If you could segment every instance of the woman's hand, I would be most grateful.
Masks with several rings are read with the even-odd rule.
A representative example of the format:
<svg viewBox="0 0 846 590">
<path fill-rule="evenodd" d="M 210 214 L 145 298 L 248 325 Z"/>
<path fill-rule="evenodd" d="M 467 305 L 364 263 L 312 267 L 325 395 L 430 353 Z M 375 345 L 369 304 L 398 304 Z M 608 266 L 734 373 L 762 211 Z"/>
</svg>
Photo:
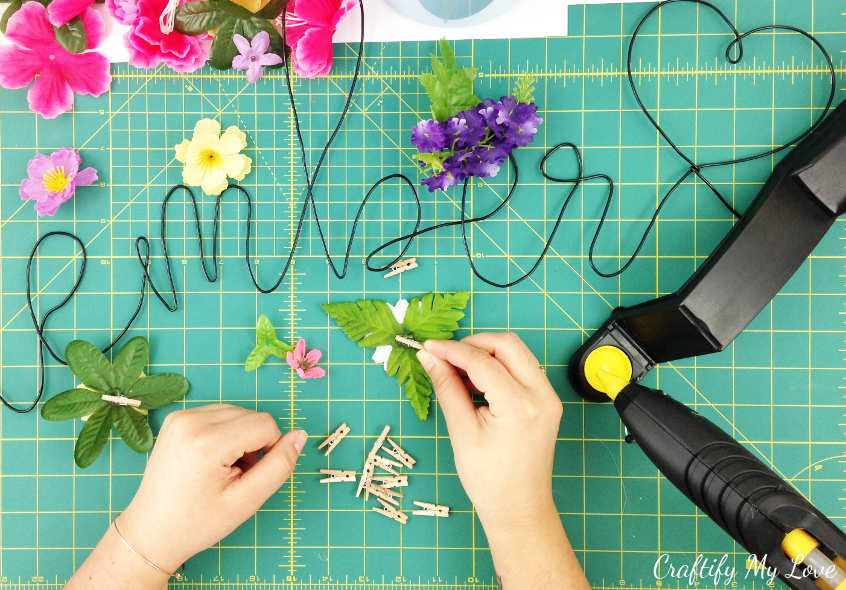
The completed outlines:
<svg viewBox="0 0 846 590">
<path fill-rule="evenodd" d="M 492 523 L 532 517 L 538 513 L 548 514 L 552 504 L 552 474 L 555 445 L 562 414 L 562 404 L 533 354 L 518 337 L 510 333 L 498 334 L 482 333 L 457 341 L 427 341 L 419 359 L 429 373 L 449 430 L 459 477 L 469 497 L 483 521 Z M 484 396 L 489 405 L 476 409 L 462 377 L 463 372 L 474 388 Z"/>
<path fill-rule="evenodd" d="M 552 494 L 552 476 L 555 445 L 562 414 L 562 404 L 535 357 L 515 334 L 482 333 L 457 341 L 427 341 L 417 356 L 430 376 L 448 428 L 459 477 L 483 524 L 502 587 L 540 590 L 589 588 L 586 579 L 567 539 Z M 485 396 L 487 405 L 476 409 L 467 386 Z"/>
<path fill-rule="evenodd" d="M 256 512 L 262 505 L 289 478 L 308 436 L 303 430 L 290 431 L 283 436 L 273 416 L 229 405 L 218 404 L 173 412 L 165 420 L 150 458 L 141 484 L 133 500 L 118 519 L 120 531 L 128 543 L 141 555 L 170 574 L 190 557 L 218 542 Z M 67 585 L 65 589 L 106 590 L 157 590 L 167 588 L 168 575 L 152 567 L 125 546 L 111 526 L 98 545 Z"/>
<path fill-rule="evenodd" d="M 236 406 L 219 404 L 170 413 L 165 420 L 147 465 L 143 480 L 134 498 L 119 520 L 122 533 L 137 550 L 162 567 L 174 570 L 192 556 L 216 543 L 253 515 L 290 476 L 308 436 L 299 429 L 283 435 L 271 414 L 252 411 Z"/>
</svg>

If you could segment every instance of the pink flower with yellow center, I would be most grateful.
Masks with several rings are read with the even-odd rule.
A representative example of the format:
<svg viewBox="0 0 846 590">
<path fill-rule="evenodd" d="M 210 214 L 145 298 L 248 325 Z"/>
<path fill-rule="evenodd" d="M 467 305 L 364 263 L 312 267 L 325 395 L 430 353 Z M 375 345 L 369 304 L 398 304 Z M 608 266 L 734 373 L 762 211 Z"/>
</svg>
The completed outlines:
<svg viewBox="0 0 846 590">
<path fill-rule="evenodd" d="M 27 167 L 28 177 L 22 180 L 19 190 L 22 200 L 35 200 L 35 211 L 41 216 L 51 216 L 55 214 L 61 204 L 72 198 L 78 186 L 92 185 L 98 178 L 97 172 L 92 166 L 80 170 L 81 158 L 77 152 L 70 148 L 63 148 L 49 155 L 38 154 L 30 160 Z"/>
</svg>

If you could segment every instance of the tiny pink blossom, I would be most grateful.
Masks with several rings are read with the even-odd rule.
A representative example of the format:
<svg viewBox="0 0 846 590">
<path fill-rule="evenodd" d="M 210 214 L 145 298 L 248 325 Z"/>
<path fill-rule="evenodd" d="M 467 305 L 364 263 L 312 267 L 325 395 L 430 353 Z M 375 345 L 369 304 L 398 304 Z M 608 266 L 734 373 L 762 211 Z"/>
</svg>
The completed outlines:
<svg viewBox="0 0 846 590">
<path fill-rule="evenodd" d="M 282 14 L 277 18 L 274 24 L 279 30 L 284 26 L 287 45 L 292 49 L 294 68 L 298 75 L 308 78 L 328 75 L 332 66 L 332 38 L 338 23 L 356 4 L 358 0 L 289 0 L 286 11 L 287 17 L 284 23 Z"/>
<path fill-rule="evenodd" d="M 325 376 L 325 371 L 323 368 L 316 366 L 322 357 L 322 352 L 317 349 L 313 349 L 306 352 L 306 345 L 305 341 L 302 337 L 295 347 L 294 351 L 287 352 L 286 357 L 287 362 L 297 373 L 302 379 L 313 379 Z"/>
</svg>

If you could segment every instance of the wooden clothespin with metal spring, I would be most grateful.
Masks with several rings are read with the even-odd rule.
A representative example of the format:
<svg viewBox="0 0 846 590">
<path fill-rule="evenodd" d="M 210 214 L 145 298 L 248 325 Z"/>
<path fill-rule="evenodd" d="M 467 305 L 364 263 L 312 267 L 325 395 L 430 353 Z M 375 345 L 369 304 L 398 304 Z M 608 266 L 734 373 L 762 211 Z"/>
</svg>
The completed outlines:
<svg viewBox="0 0 846 590">
<path fill-rule="evenodd" d="M 408 520 L 408 516 L 406 513 L 399 511 L 393 506 L 380 498 L 376 498 L 382 506 L 373 506 L 373 511 L 377 512 L 387 517 L 392 519 L 401 524 L 405 524 Z"/>
<path fill-rule="evenodd" d="M 403 260 L 399 261 L 390 266 L 391 271 L 384 275 L 384 278 L 387 278 L 401 274 L 409 270 L 416 268 L 419 266 L 416 261 L 416 257 Z"/>
<path fill-rule="evenodd" d="M 325 456 L 328 456 L 345 436 L 351 431 L 350 427 L 345 423 L 343 423 L 317 447 L 319 449 L 326 447 Z"/>
<path fill-rule="evenodd" d="M 444 518 L 449 516 L 449 506 L 438 505 L 420 501 L 414 501 L 413 503 L 422 509 L 418 510 L 413 510 L 412 515 L 439 517 Z"/>
<path fill-rule="evenodd" d="M 329 476 L 320 480 L 320 483 L 356 482 L 356 472 L 353 470 L 322 469 L 321 469 L 320 468 L 319 473 Z"/>
<path fill-rule="evenodd" d="M 380 435 L 375 442 L 369 453 L 365 463 L 361 477 L 359 481 L 356 493 L 356 497 L 359 497 L 372 476 L 375 465 L 373 459 L 377 454 L 379 450 L 383 445 L 388 433 L 390 430 L 390 426 L 386 425 Z M 395 471 L 393 475 L 398 475 Z"/>
<path fill-rule="evenodd" d="M 126 397 L 121 395 L 117 396 L 103 394 L 101 396 L 101 400 L 121 406 L 128 406 L 136 408 L 139 408 L 142 404 L 141 400 Z"/>
<path fill-rule="evenodd" d="M 370 481 L 378 484 L 385 488 L 392 489 L 390 488 L 404 487 L 408 486 L 408 475 L 402 475 L 394 476 L 390 475 L 382 476 L 373 476 Z"/>
<path fill-rule="evenodd" d="M 399 501 L 395 498 L 400 498 L 404 495 L 397 490 L 384 487 L 371 481 L 365 488 L 367 492 L 390 503 L 399 506 Z"/>
<path fill-rule="evenodd" d="M 396 341 L 408 347 L 413 348 L 419 350 L 423 350 L 423 345 L 419 342 L 413 339 L 401 336 L 402 335 L 396 335 L 395 338 Z"/>
<path fill-rule="evenodd" d="M 408 468 L 412 468 L 417 461 L 412 457 L 403 449 L 389 437 L 385 439 L 392 447 L 383 446 L 382 450 L 395 458 Z"/>
</svg>

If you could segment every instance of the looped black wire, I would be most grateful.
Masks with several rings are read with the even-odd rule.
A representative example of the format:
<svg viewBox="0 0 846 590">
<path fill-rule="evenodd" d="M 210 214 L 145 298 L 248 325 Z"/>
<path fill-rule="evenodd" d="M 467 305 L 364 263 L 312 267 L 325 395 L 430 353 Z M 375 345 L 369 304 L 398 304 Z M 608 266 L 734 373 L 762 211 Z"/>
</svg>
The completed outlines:
<svg viewBox="0 0 846 590">
<path fill-rule="evenodd" d="M 816 129 L 831 109 L 836 91 L 836 72 L 830 55 L 815 36 L 804 30 L 794 26 L 774 24 L 762 26 L 740 33 L 722 10 L 706 0 L 666 0 L 654 6 L 645 14 L 636 27 L 630 39 L 627 54 L 627 78 L 634 97 L 639 107 L 651 124 L 676 154 L 687 163 L 688 168 L 662 197 L 638 244 L 633 253 L 622 266 L 615 271 L 607 273 L 598 269 L 593 260 L 593 250 L 605 219 L 605 213 L 601 218 L 594 235 L 589 253 L 590 264 L 596 273 L 607 278 L 618 276 L 628 268 L 639 254 L 669 197 L 692 175 L 702 181 L 732 215 L 738 219 L 741 215 L 703 173 L 705 169 L 741 164 L 774 155 L 801 141 Z M 695 162 L 679 148 L 657 121 L 642 100 L 637 90 L 632 71 L 633 53 L 634 46 L 642 28 L 652 15 L 661 10 L 664 6 L 679 2 L 690 3 L 705 6 L 713 10 L 728 27 L 733 37 L 726 47 L 725 56 L 729 63 L 736 65 L 743 59 L 743 39 L 762 31 L 786 31 L 799 34 L 810 40 L 825 58 L 830 74 L 830 91 L 824 108 L 811 126 L 792 139 L 774 148 L 751 155 L 733 159 L 701 163 Z"/>
<path fill-rule="evenodd" d="M 467 238 L 467 226 L 490 219 L 510 203 L 518 184 L 519 170 L 513 155 L 509 155 L 509 163 L 514 177 L 505 196 L 488 212 L 475 217 L 467 217 L 467 179 L 462 186 L 459 219 L 440 223 L 421 229 L 422 205 L 415 185 L 407 176 L 397 173 L 385 176 L 370 187 L 360 204 L 353 221 L 342 264 L 339 269 L 330 253 L 312 192 L 332 143 L 339 132 L 348 113 L 360 74 L 364 39 L 364 6 L 360 0 L 361 29 L 354 72 L 343 110 L 321 152 L 313 171 L 309 172 L 299 116 L 294 97 L 288 62 L 284 62 L 286 84 L 306 181 L 306 188 L 293 240 L 285 263 L 276 281 L 266 288 L 260 285 L 251 261 L 252 201 L 248 192 L 238 185 L 231 185 L 216 198 L 213 224 L 211 269 L 208 265 L 198 205 L 193 191 L 185 185 L 176 185 L 169 190 L 162 202 L 160 238 L 170 297 L 163 294 L 150 275 L 151 246 L 147 236 L 139 236 L 135 242 L 136 256 L 143 271 L 138 302 L 126 325 L 104 350 L 109 351 L 128 331 L 142 309 L 147 286 L 169 311 L 176 311 L 179 305 L 167 247 L 167 206 L 176 191 L 186 191 L 191 201 L 202 269 L 207 281 L 214 283 L 218 278 L 218 245 L 221 202 L 228 190 L 236 189 L 248 204 L 245 225 L 245 262 L 252 282 L 258 291 L 266 294 L 275 291 L 285 279 L 293 261 L 308 211 L 312 213 L 324 253 L 336 278 L 344 278 L 348 271 L 353 243 L 366 206 L 378 187 L 392 180 L 402 181 L 410 190 L 416 206 L 416 219 L 412 231 L 385 242 L 366 255 L 365 264 L 369 271 L 384 271 L 404 256 L 416 237 L 450 226 L 460 226 L 465 253 L 470 267 L 476 277 L 494 287 L 507 288 L 527 279 L 538 267 L 549 250 L 569 204 L 583 182 L 602 181 L 608 186 L 601 215 L 590 244 L 588 255 L 590 265 L 598 275 L 609 278 L 625 272 L 639 255 L 664 206 L 672 194 L 693 174 L 700 179 L 734 216 L 740 215 L 702 173 L 703 169 L 746 162 L 774 154 L 801 140 L 817 127 L 832 105 L 836 87 L 835 71 L 829 54 L 814 36 L 796 27 L 781 25 L 764 26 L 740 34 L 722 11 L 706 0 L 667 0 L 653 7 L 638 24 L 630 40 L 627 58 L 628 80 L 638 105 L 654 127 L 675 152 L 688 164 L 688 168 L 663 196 L 632 254 L 616 271 L 608 273 L 599 270 L 594 259 L 595 248 L 613 200 L 615 182 L 604 173 L 584 175 L 582 154 L 572 142 L 563 142 L 546 151 L 539 164 L 540 173 L 547 181 L 572 185 L 565 195 L 554 224 L 539 255 L 529 269 L 513 280 L 501 283 L 486 276 L 476 267 Z M 801 34 L 811 40 L 825 57 L 831 71 L 832 87 L 826 107 L 812 126 L 791 141 L 769 151 L 733 160 L 698 164 L 690 159 L 671 139 L 652 116 L 638 95 L 632 73 L 632 56 L 634 43 L 643 25 L 656 10 L 674 2 L 687 2 L 705 5 L 716 11 L 735 37 L 726 48 L 726 59 L 734 65 L 743 59 L 743 38 L 767 30 L 786 30 Z M 74 234 L 63 231 L 53 231 L 44 235 L 35 243 L 28 259 L 26 285 L 27 304 L 39 342 L 39 387 L 34 401 L 24 409 L 13 406 L 0 394 L 0 402 L 15 412 L 26 413 L 35 408 L 43 395 L 45 370 L 44 349 L 59 363 L 67 364 L 46 341 L 46 324 L 51 315 L 66 305 L 77 292 L 85 271 L 87 255 L 83 242 Z M 82 255 L 82 262 L 72 289 L 60 302 L 49 309 L 39 321 L 35 313 L 31 289 L 31 265 L 41 245 L 51 237 L 66 237 L 74 240 Z M 569 149 L 576 160 L 576 175 L 569 177 L 556 176 L 547 171 L 550 158 L 561 149 Z M 386 249 L 402 243 L 401 252 L 384 265 L 375 265 L 372 260 Z M 736 46 L 737 56 L 730 55 Z M 287 19 L 287 7 L 282 18 Z M 283 45 L 286 40 L 283 26 Z"/>
</svg>

